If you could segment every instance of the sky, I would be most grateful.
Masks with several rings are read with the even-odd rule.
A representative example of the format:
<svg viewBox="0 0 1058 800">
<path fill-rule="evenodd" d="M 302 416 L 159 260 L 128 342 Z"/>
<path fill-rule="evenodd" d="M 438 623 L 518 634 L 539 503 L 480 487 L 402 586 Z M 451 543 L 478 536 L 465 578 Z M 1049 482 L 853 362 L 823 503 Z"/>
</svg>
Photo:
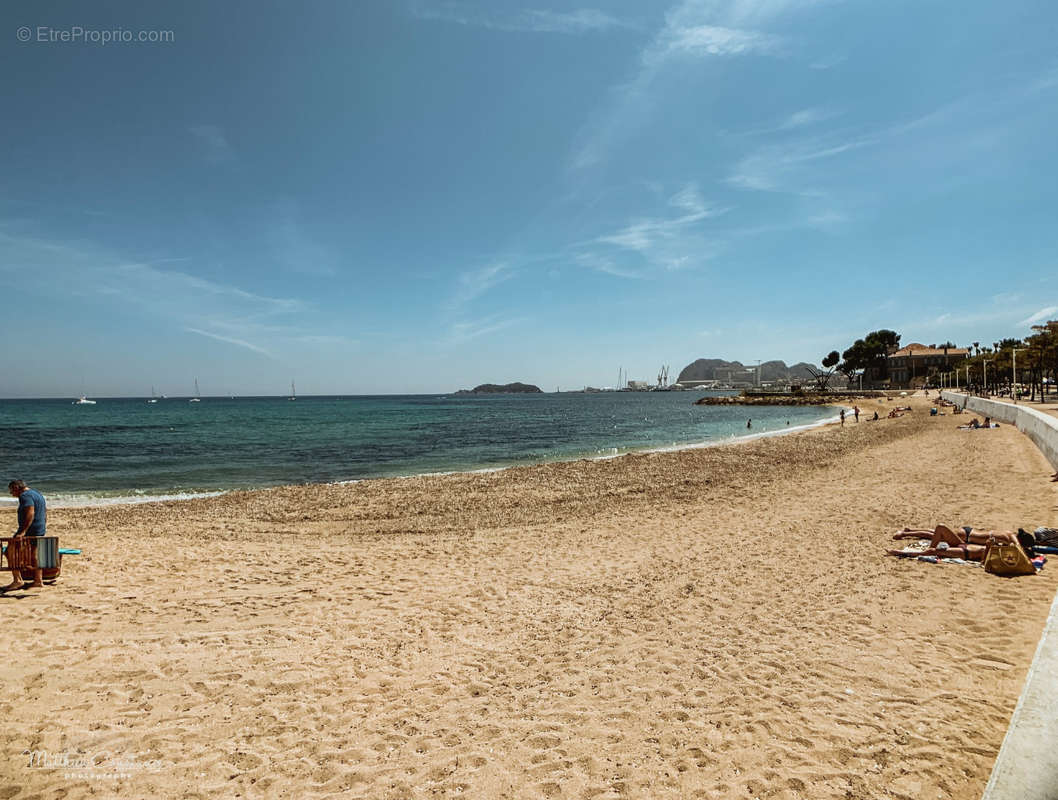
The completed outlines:
<svg viewBox="0 0 1058 800">
<path fill-rule="evenodd" d="M 692 0 L 672 3 L 403 0 L 348 2 L 4 3 L 0 16 L 0 270 L 6 297 L 0 397 L 190 395 L 197 377 L 203 395 L 286 394 L 293 379 L 299 394 L 443 393 L 485 382 L 525 381 L 549 390 L 616 384 L 619 371 L 652 382 L 663 364 L 675 375 L 696 357 L 814 362 L 878 327 L 896 329 L 904 342 L 992 342 L 1030 334 L 1033 323 L 1058 317 L 1058 49 L 1058 4 L 847 0 Z"/>
</svg>

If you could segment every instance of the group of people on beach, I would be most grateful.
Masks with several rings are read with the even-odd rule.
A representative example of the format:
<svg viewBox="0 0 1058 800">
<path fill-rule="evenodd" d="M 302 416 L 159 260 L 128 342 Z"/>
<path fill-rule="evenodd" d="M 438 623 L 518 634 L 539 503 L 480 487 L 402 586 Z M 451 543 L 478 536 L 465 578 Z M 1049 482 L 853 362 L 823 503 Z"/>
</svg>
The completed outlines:
<svg viewBox="0 0 1058 800">
<path fill-rule="evenodd" d="M 852 411 L 856 422 L 858 423 L 860 418 L 860 411 L 859 407 L 854 405 Z M 846 411 L 843 407 L 839 413 L 841 425 L 844 425 L 846 420 Z M 873 419 L 878 419 L 877 411 L 875 413 Z"/>
<path fill-rule="evenodd" d="M 22 480 L 12 480 L 8 485 L 9 494 L 18 499 L 18 527 L 8 548 L 15 544 L 17 540 L 27 537 L 43 537 L 46 533 L 46 501 L 41 493 L 31 488 Z M 25 588 L 27 585 L 23 578 L 21 568 L 11 567 L 12 582 L 0 588 L 0 592 L 14 591 Z M 33 569 L 33 579 L 30 588 L 39 588 L 43 586 L 42 569 Z M 8 563 L 12 563 L 9 554 Z"/>
<path fill-rule="evenodd" d="M 967 561 L 982 561 L 991 543 L 1017 543 L 1018 539 L 1015 533 L 997 531 L 979 532 L 971 528 L 965 527 L 961 536 L 948 526 L 939 523 L 933 530 L 905 528 L 892 536 L 894 540 L 916 539 L 929 540 L 929 545 L 923 549 L 888 550 L 886 554 L 899 557 L 935 556 L 948 558 L 960 557 Z"/>
<path fill-rule="evenodd" d="M 1058 552 L 1058 529 L 1040 527 L 1031 533 L 1023 529 L 1016 531 L 978 531 L 969 526 L 963 526 L 961 535 L 952 528 L 940 523 L 933 530 L 904 528 L 893 535 L 894 540 L 916 539 L 929 542 L 924 549 L 886 550 L 888 555 L 899 557 L 959 558 L 965 561 L 985 561 L 990 548 L 997 545 L 1016 545 L 1028 556 L 1039 556 L 1043 561 L 1042 554 Z"/>
</svg>

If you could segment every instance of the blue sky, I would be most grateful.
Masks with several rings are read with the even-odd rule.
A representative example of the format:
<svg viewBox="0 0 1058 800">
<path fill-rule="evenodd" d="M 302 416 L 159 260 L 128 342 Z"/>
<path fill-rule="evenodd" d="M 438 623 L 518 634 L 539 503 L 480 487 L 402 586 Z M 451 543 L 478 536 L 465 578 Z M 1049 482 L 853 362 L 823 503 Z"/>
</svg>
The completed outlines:
<svg viewBox="0 0 1058 800">
<path fill-rule="evenodd" d="M 867 2 L 863 0 L 717 0 L 564 4 L 397 0 L 385 2 L 24 3 L 1 10 L 0 266 L 6 290 L 2 396 L 139 395 L 190 393 L 196 375 L 205 394 L 283 394 L 293 377 L 300 393 L 444 392 L 488 381 L 525 380 L 548 390 L 615 383 L 619 366 L 643 380 L 700 358 L 814 360 L 877 327 L 895 328 L 908 341 L 965 343 L 1026 335 L 1032 322 L 1058 316 L 1058 144 L 1058 6 L 1050 2 Z M 170 43 L 62 41 L 62 30 L 171 31 Z"/>
</svg>

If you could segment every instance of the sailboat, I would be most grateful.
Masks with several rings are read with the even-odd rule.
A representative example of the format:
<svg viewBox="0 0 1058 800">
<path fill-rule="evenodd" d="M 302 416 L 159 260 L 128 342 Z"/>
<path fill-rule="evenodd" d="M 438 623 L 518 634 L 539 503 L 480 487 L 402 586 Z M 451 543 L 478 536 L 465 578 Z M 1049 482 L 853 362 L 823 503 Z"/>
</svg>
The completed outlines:
<svg viewBox="0 0 1058 800">
<path fill-rule="evenodd" d="M 294 401 L 297 399 L 296 396 L 295 385 L 293 379 L 291 382 L 291 394 L 288 398 L 289 401 Z"/>
<path fill-rule="evenodd" d="M 72 401 L 72 404 L 79 405 L 92 405 L 96 404 L 96 401 L 88 399 L 86 395 L 85 388 L 84 384 L 85 384 L 84 378 L 82 376 L 82 393 L 78 400 Z"/>
<path fill-rule="evenodd" d="M 195 396 L 189 399 L 189 402 L 194 403 L 201 402 L 199 386 L 198 381 L 196 376 L 195 381 Z"/>
<path fill-rule="evenodd" d="M 152 384 L 152 393 L 151 398 L 146 401 L 149 404 L 154 404 L 158 402 L 156 395 L 155 388 Z"/>
</svg>

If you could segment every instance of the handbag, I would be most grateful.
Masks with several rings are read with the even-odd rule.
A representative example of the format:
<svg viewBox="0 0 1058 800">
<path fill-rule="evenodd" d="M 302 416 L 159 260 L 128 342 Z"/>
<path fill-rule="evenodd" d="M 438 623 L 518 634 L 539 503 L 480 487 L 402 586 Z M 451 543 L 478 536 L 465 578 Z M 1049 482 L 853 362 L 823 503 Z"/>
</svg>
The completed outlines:
<svg viewBox="0 0 1058 800">
<path fill-rule="evenodd" d="M 1020 545 L 1013 542 L 999 542 L 991 536 L 984 558 L 983 567 L 987 573 L 1009 577 L 1036 574 L 1036 569 Z"/>
</svg>

